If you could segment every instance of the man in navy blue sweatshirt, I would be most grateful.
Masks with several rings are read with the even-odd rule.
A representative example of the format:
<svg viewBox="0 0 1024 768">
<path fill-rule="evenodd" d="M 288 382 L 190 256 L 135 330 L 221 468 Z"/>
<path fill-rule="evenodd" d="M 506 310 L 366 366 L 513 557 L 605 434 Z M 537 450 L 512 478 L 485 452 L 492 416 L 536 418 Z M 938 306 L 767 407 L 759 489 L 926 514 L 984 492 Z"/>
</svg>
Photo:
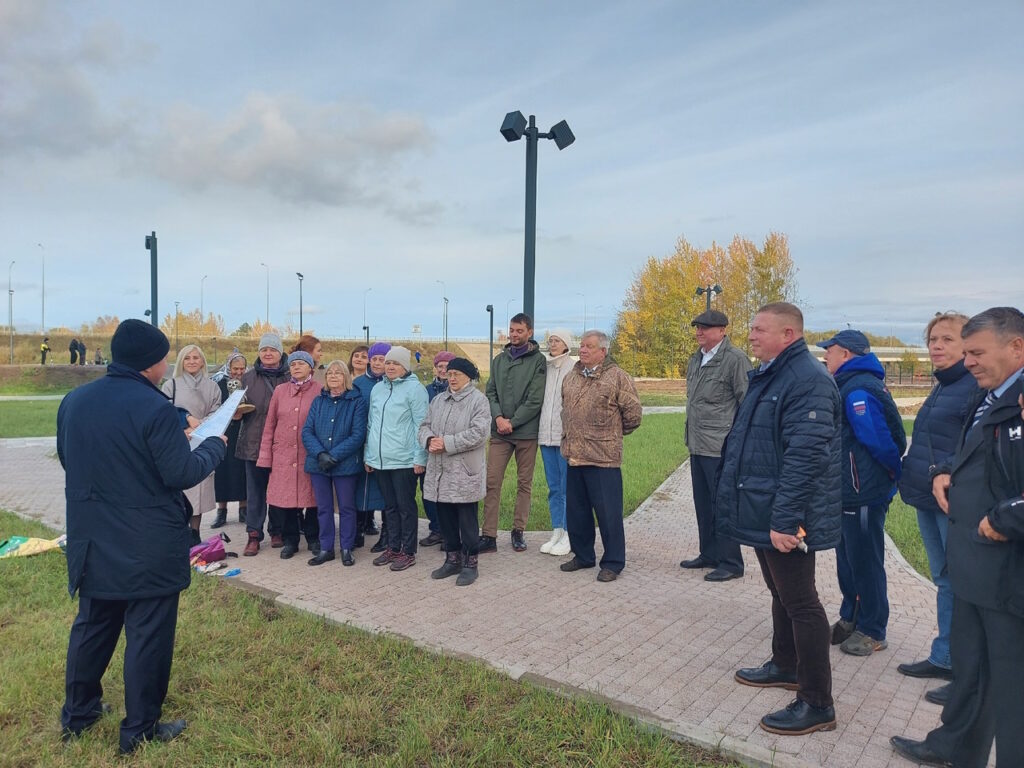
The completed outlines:
<svg viewBox="0 0 1024 768">
<path fill-rule="evenodd" d="M 868 656 L 887 647 L 886 636 L 889 609 L 884 561 L 884 524 L 890 502 L 896 492 L 906 440 L 901 416 L 884 382 L 885 372 L 863 333 L 852 329 L 843 331 L 817 345 L 825 350 L 825 363 L 840 391 L 842 407 L 841 430 L 843 463 L 842 474 L 842 539 L 837 551 L 838 580 L 843 597 L 839 621 L 833 626 L 832 643 L 851 655 Z"/>
</svg>

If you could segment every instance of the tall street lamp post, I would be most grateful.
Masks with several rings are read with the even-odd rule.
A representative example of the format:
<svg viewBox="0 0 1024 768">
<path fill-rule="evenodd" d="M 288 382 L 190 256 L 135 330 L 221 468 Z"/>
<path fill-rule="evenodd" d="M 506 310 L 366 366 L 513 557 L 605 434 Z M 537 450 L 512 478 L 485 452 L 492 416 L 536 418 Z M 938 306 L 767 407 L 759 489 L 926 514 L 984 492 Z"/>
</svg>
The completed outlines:
<svg viewBox="0 0 1024 768">
<path fill-rule="evenodd" d="M 176 356 L 180 351 L 178 328 L 178 325 L 180 301 L 174 301 L 175 307 L 175 344 Z"/>
<path fill-rule="evenodd" d="M 583 297 L 583 331 L 588 330 L 587 321 L 587 310 L 586 295 L 581 292 L 576 292 L 576 295 Z"/>
<path fill-rule="evenodd" d="M 555 125 L 546 133 L 538 132 L 534 115 L 529 115 L 529 123 L 520 111 L 506 113 L 500 132 L 508 142 L 514 142 L 526 136 L 526 184 L 523 311 L 534 318 L 536 218 L 537 157 L 537 139 L 546 138 L 554 140 L 560 151 L 575 142 L 575 137 L 565 119 Z"/>
<path fill-rule="evenodd" d="M 264 322 L 269 328 L 269 307 L 270 285 L 270 273 L 269 266 L 265 263 L 261 262 L 260 264 L 266 269 L 266 305 Z"/>
<path fill-rule="evenodd" d="M 150 317 L 152 325 L 158 328 L 157 284 L 158 264 L 157 237 L 155 231 L 145 237 L 145 247 L 150 252 L 151 268 L 151 303 L 150 307 L 151 313 Z"/>
<path fill-rule="evenodd" d="M 208 275 L 204 275 L 201 279 L 201 290 L 200 313 L 200 331 L 205 321 L 204 306 L 204 287 L 205 281 L 208 277 Z"/>
<path fill-rule="evenodd" d="M 506 330 L 510 324 L 510 304 L 517 299 L 511 298 L 506 301 L 506 322 L 505 326 Z"/>
<path fill-rule="evenodd" d="M 446 352 L 448 347 L 447 342 L 447 312 L 448 300 L 446 296 L 446 287 L 445 282 L 439 279 L 434 281 L 442 286 L 443 313 L 442 316 L 442 336 L 444 343 L 444 345 Z"/>
<path fill-rule="evenodd" d="M 13 267 L 16 262 L 12 260 L 9 266 L 9 285 L 8 289 L 9 301 L 9 308 L 8 319 L 10 346 L 10 364 L 14 364 L 14 345 L 13 306 L 13 302 L 12 273 Z"/>
<path fill-rule="evenodd" d="M 490 320 L 489 343 L 489 362 L 493 361 L 494 335 L 494 308 L 492 304 L 488 304 L 485 309 L 489 314 Z"/>
<path fill-rule="evenodd" d="M 302 288 L 304 277 L 302 273 L 296 272 L 299 284 L 299 324 L 300 322 L 299 332 L 300 338 L 303 334 L 303 303 Z"/>
<path fill-rule="evenodd" d="M 706 311 L 710 311 L 711 305 L 712 294 L 721 294 L 723 291 L 722 287 L 718 284 L 703 286 L 698 287 L 695 292 L 695 296 L 701 296 L 702 294 L 706 294 Z"/>
<path fill-rule="evenodd" d="M 41 332 L 45 336 L 46 329 L 45 322 L 45 247 L 40 243 L 37 244 L 41 251 Z"/>
</svg>

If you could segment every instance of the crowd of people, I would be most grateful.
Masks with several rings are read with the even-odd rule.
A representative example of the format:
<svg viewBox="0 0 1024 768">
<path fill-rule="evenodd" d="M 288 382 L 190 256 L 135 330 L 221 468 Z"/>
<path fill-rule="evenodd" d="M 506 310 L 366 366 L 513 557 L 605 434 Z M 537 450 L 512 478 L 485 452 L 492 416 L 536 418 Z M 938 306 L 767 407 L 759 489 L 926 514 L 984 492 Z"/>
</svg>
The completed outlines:
<svg viewBox="0 0 1024 768">
<path fill-rule="evenodd" d="M 895 750 L 924 764 L 984 766 L 994 739 L 999 765 L 1024 765 L 1014 728 L 1024 714 L 1013 693 L 1024 675 L 1024 555 L 1024 451 L 1021 380 L 1024 369 L 1024 315 L 1012 308 L 994 308 L 970 318 L 954 313 L 937 314 L 924 333 L 937 382 L 917 417 L 909 451 L 900 413 L 885 383 L 884 370 L 864 334 L 849 328 L 822 342 L 824 366 L 808 351 L 800 308 L 780 301 L 760 307 L 748 333 L 756 366 L 727 338 L 728 317 L 710 309 L 692 320 L 698 348 L 687 364 L 687 445 L 699 537 L 697 555 L 679 563 L 685 569 L 706 569 L 705 581 L 719 585 L 744 576 L 741 546 L 751 546 L 772 599 L 772 653 L 767 663 L 735 671 L 738 684 L 794 690 L 794 702 L 761 718 L 763 729 L 786 736 L 836 728 L 829 645 L 856 657 L 885 650 L 889 608 L 884 560 L 884 522 L 897 490 L 915 508 L 937 592 L 937 634 L 927 659 L 899 664 L 900 673 L 947 682 L 925 697 L 944 705 L 942 725 L 921 742 L 893 737 Z M 584 331 L 573 363 L 573 333 L 553 328 L 543 353 L 529 316 L 519 313 L 510 320 L 509 342 L 494 360 L 483 392 L 475 364 L 446 351 L 433 357 L 434 380 L 422 386 L 409 349 L 380 342 L 323 365 L 321 341 L 307 334 L 286 354 L 280 336 L 265 333 L 252 366 L 238 353 L 227 359 L 220 382 L 210 380 L 201 348 L 185 346 L 161 391 L 179 409 L 178 429 L 187 435 L 235 389 L 246 394 L 224 439 L 205 441 L 184 469 L 166 473 L 157 455 L 158 483 L 198 539 L 200 515 L 216 509 L 215 528 L 227 524 L 227 503 L 237 502 L 248 532 L 244 556 L 258 556 L 267 537 L 283 559 L 295 557 L 304 538 L 312 567 L 334 561 L 351 567 L 367 536 L 378 535 L 372 564 L 400 572 L 415 565 L 419 547 L 439 546 L 444 557 L 428 575 L 467 587 L 479 578 L 479 555 L 496 551 L 501 492 L 508 462 L 515 458 L 517 483 L 510 535 L 511 550 L 524 552 L 537 450 L 543 459 L 552 532 L 540 552 L 565 557 L 559 570 L 570 573 L 599 566 L 598 582 L 616 581 L 626 565 L 621 472 L 623 437 L 639 427 L 643 413 L 633 380 L 608 355 L 609 339 L 602 331 Z M 68 513 L 70 589 L 84 597 L 70 643 L 64 730 L 72 738 L 99 717 L 97 665 L 71 662 L 99 650 L 95 637 L 127 626 L 137 601 L 178 594 L 181 580 L 147 591 L 87 568 L 108 533 L 83 524 L 77 507 L 103 495 L 79 496 L 83 408 L 132 383 L 159 384 L 167 364 L 153 355 L 167 344 L 127 321 L 115 336 L 108 382 L 83 386 L 61 404 L 57 449 L 68 470 Z M 122 748 L 129 751 L 144 739 L 173 737 L 184 724 L 157 722 L 151 700 L 147 700 L 122 724 Z M 817 592 L 815 554 L 835 548 L 842 603 L 831 625 Z M 166 633 L 172 607 L 167 603 L 147 631 Z M 427 537 L 419 539 L 417 487 L 428 519 Z M 157 407 L 148 392 L 143 399 L 147 414 Z M 217 456 L 216 472 L 199 474 Z M 595 521 L 603 544 L 597 560 Z M 131 642 L 125 654 L 143 653 Z"/>
</svg>

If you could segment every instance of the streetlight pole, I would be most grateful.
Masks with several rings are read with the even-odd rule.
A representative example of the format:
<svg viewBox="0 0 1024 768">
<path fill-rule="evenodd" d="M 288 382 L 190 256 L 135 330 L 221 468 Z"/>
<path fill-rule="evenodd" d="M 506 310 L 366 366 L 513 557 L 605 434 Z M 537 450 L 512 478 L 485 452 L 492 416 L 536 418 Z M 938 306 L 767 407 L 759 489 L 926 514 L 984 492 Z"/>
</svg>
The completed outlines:
<svg viewBox="0 0 1024 768">
<path fill-rule="evenodd" d="M 270 327 L 269 318 L 269 307 L 270 285 L 270 273 L 269 266 L 265 263 L 261 262 L 261 264 L 266 270 L 266 308 L 264 321 L 267 326 Z"/>
<path fill-rule="evenodd" d="M 302 273 L 296 271 L 299 283 L 299 324 L 300 322 L 299 332 L 300 338 L 303 334 L 303 302 L 302 289 L 304 277 Z"/>
<path fill-rule="evenodd" d="M 9 266 L 9 285 L 8 289 L 9 299 L 9 311 L 8 318 L 10 345 L 10 364 L 14 364 L 14 345 L 13 306 L 13 301 L 12 274 L 13 267 L 16 262 L 12 260 Z"/>
<path fill-rule="evenodd" d="M 587 321 L 587 310 L 586 295 L 581 292 L 576 292 L 576 295 L 583 297 L 583 331 L 588 330 Z"/>
<path fill-rule="evenodd" d="M 175 342 L 176 356 L 180 351 L 179 339 L 178 330 L 178 325 L 179 311 L 180 301 L 174 301 L 175 307 Z"/>
<path fill-rule="evenodd" d="M 515 298 L 509 298 L 506 303 L 506 329 L 510 324 L 510 309 L 509 309 L 511 302 L 515 301 Z"/>
<path fill-rule="evenodd" d="M 157 286 L 158 262 L 157 237 L 154 230 L 145 239 L 145 248 L 150 251 L 151 265 L 151 322 L 155 327 L 159 326 L 158 316 L 157 295 L 158 290 Z"/>
<path fill-rule="evenodd" d="M 201 291 L 200 314 L 200 331 L 205 322 L 204 305 L 204 285 L 205 281 L 208 277 L 208 275 L 204 275 L 201 280 Z"/>
<path fill-rule="evenodd" d="M 492 304 L 488 304 L 485 310 L 489 313 L 490 319 L 489 346 L 489 365 L 494 357 L 493 351 L 494 345 L 494 308 Z"/>
<path fill-rule="evenodd" d="M 445 282 L 439 279 L 435 279 L 435 283 L 441 284 L 442 288 L 443 311 L 442 318 L 442 339 L 445 340 L 445 348 L 447 351 L 446 336 L 446 324 L 447 308 L 446 287 Z"/>
<path fill-rule="evenodd" d="M 506 113 L 500 132 L 508 142 L 518 141 L 525 135 L 527 141 L 526 148 L 526 189 L 524 255 L 524 284 L 523 311 L 532 318 L 534 317 L 535 258 L 536 230 L 537 145 L 539 138 L 554 139 L 559 151 L 575 142 L 575 137 L 565 120 L 560 121 L 546 133 L 539 132 L 536 126 L 535 116 L 530 114 L 528 123 L 520 111 Z"/>
<path fill-rule="evenodd" d="M 444 343 L 444 347 L 445 351 L 448 351 L 448 330 L 447 325 L 448 309 L 449 299 L 446 297 L 444 297 L 444 308 L 443 325 Z"/>
<path fill-rule="evenodd" d="M 37 244 L 41 251 L 41 332 L 45 336 L 46 327 L 45 324 L 45 247 L 40 243 Z"/>
<path fill-rule="evenodd" d="M 696 297 L 706 293 L 706 311 L 710 311 L 712 294 L 720 294 L 724 291 L 720 284 L 713 284 L 715 285 L 710 285 L 698 287 L 695 292 Z"/>
</svg>

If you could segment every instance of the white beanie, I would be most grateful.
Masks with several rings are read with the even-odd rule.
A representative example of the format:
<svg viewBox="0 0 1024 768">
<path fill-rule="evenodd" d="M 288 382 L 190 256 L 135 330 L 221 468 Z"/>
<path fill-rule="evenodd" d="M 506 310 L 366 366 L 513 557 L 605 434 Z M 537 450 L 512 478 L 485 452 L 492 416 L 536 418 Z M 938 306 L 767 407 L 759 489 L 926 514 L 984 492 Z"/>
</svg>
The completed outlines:
<svg viewBox="0 0 1024 768">
<path fill-rule="evenodd" d="M 411 353 L 409 349 L 401 346 L 392 346 L 385 356 L 385 362 L 391 361 L 400 364 L 407 372 L 411 370 Z"/>
<path fill-rule="evenodd" d="M 571 352 L 573 345 L 573 335 L 571 331 L 565 328 L 553 328 L 548 330 L 547 338 L 549 343 L 552 337 L 556 337 L 562 340 Z"/>
</svg>

